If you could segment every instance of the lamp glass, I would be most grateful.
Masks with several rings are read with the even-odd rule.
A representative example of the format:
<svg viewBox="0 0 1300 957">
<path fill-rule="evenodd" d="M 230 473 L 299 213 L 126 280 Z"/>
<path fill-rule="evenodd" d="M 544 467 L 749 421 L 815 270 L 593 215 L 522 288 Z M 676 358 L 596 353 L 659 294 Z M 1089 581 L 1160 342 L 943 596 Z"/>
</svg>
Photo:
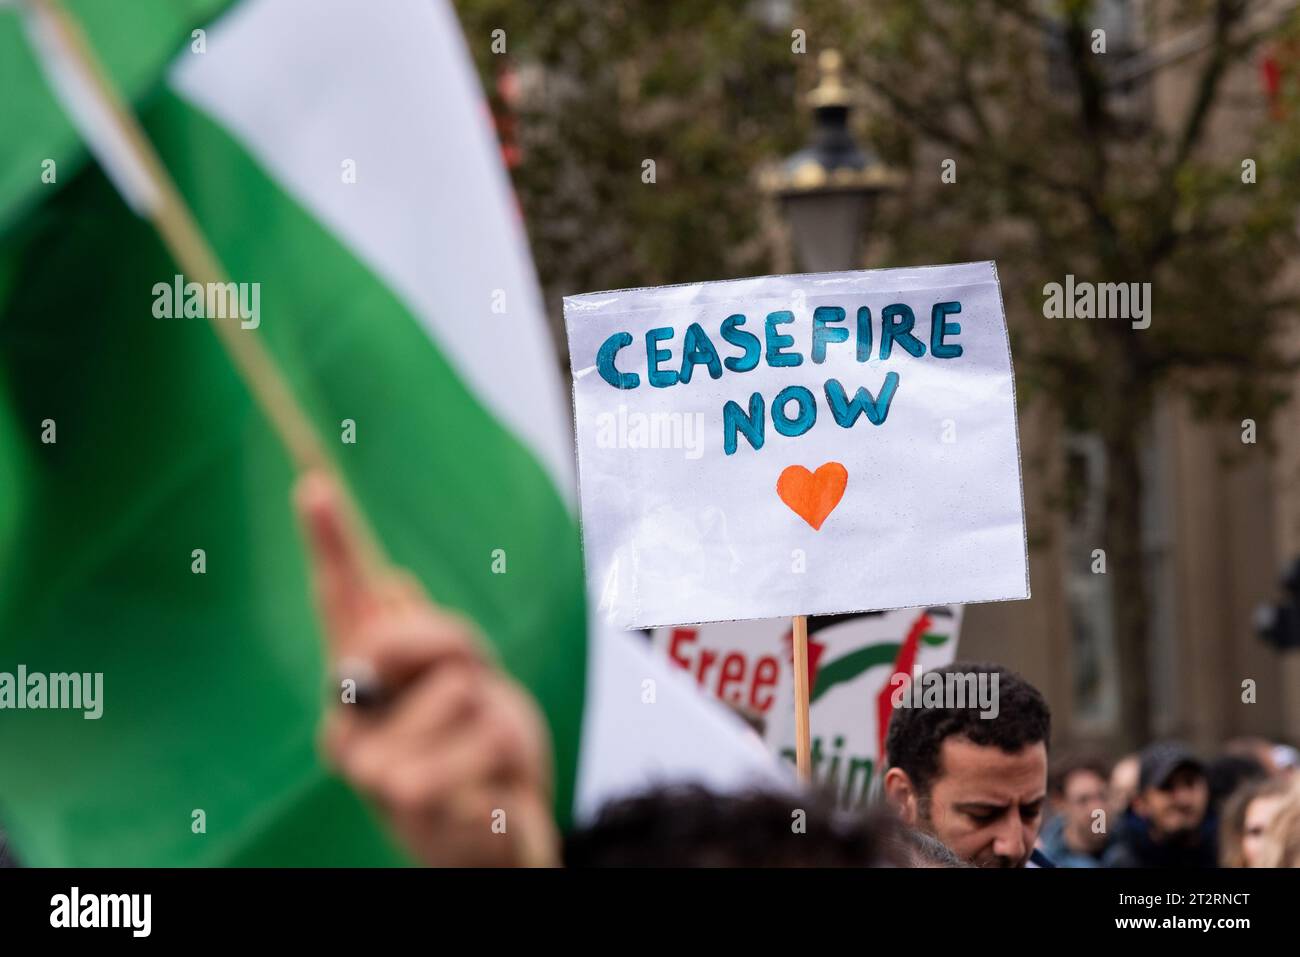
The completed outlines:
<svg viewBox="0 0 1300 957">
<path fill-rule="evenodd" d="M 812 192 L 788 194 L 783 201 L 785 215 L 790 225 L 795 255 L 802 272 L 816 272 L 847 270 L 859 267 L 860 239 L 870 199 L 865 191 Z"/>
</svg>

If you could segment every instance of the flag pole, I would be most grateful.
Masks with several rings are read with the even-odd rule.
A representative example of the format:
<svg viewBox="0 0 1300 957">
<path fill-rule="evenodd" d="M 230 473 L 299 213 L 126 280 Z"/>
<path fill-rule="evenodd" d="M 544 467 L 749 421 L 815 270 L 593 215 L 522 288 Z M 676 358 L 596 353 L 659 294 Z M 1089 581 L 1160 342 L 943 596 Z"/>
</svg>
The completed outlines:
<svg viewBox="0 0 1300 957">
<path fill-rule="evenodd" d="M 129 206 L 153 225 L 167 250 L 188 280 L 203 284 L 229 282 L 229 278 L 143 128 L 99 60 L 76 19 L 59 0 L 25 0 L 35 51 L 51 82 L 64 101 L 66 112 Z M 299 474 L 315 470 L 328 471 L 336 480 L 357 529 L 369 574 L 377 575 L 388 565 L 381 543 L 336 469 L 317 432 L 279 367 L 260 340 L 235 324 L 208 315 L 208 322 Z"/>
<path fill-rule="evenodd" d="M 805 784 L 811 783 L 810 703 L 809 694 L 809 677 L 807 616 L 799 615 L 793 617 L 793 655 L 795 686 L 795 706 L 796 765 L 799 780 Z"/>
</svg>

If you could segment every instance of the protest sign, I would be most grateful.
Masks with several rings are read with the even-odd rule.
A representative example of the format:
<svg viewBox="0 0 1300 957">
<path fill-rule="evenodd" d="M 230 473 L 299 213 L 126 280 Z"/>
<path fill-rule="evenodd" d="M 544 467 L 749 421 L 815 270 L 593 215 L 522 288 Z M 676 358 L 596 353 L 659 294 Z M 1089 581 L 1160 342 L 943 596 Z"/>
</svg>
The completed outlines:
<svg viewBox="0 0 1300 957">
<path fill-rule="evenodd" d="M 810 779 L 830 790 L 843 807 L 863 805 L 880 771 L 896 667 L 911 675 L 950 663 L 955 659 L 963 612 L 961 605 L 808 618 L 808 659 L 811 695 Z M 719 699 L 746 715 L 758 728 L 771 752 L 794 763 L 796 755 L 792 629 L 789 618 L 659 628 L 652 635 L 653 650 L 690 675 L 702 692 Z"/>
<path fill-rule="evenodd" d="M 1024 598 L 1029 591 L 1011 358 L 995 265 L 988 263 L 775 277 L 585 294 L 564 300 L 572 364 L 585 552 L 590 582 L 606 620 L 626 628 Z"/>
<path fill-rule="evenodd" d="M 818 627 L 819 619 L 810 618 L 811 743 L 810 780 L 829 789 L 844 807 L 864 805 L 883 764 L 885 734 L 899 682 L 893 681 L 897 668 L 910 676 L 955 660 L 963 609 L 960 605 L 896 610 L 877 615 L 855 616 Z M 793 682 L 784 686 L 773 707 L 764 740 L 774 752 L 792 763 L 796 760 L 797 745 Z"/>
</svg>

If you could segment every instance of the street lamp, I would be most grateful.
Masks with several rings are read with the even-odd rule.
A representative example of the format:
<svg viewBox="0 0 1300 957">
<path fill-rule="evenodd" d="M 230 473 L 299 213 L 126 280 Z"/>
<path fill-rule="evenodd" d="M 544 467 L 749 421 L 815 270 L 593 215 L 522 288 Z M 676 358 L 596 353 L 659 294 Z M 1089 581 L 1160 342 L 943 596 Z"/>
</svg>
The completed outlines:
<svg viewBox="0 0 1300 957">
<path fill-rule="evenodd" d="M 838 51 L 826 50 L 819 55 L 819 84 L 806 96 L 814 114 L 814 128 L 808 146 L 787 158 L 778 169 L 771 171 L 763 181 L 764 189 L 778 198 L 783 215 L 790 225 L 796 257 L 803 271 L 817 272 L 849 269 L 859 267 L 860 239 L 871 219 L 878 196 L 897 187 L 901 179 L 869 149 L 858 146 L 848 127 L 853 97 L 841 78 L 842 59 Z"/>
</svg>

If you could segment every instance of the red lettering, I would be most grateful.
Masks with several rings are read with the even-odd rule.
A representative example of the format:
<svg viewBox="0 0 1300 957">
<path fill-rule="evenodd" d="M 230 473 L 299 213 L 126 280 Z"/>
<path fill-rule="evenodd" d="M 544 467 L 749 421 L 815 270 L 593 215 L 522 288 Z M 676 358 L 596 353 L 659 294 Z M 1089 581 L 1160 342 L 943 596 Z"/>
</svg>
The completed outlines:
<svg viewBox="0 0 1300 957">
<path fill-rule="evenodd" d="M 779 677 L 779 664 L 776 658 L 769 656 L 765 656 L 758 661 L 755 670 L 751 691 L 750 704 L 752 708 L 760 713 L 764 713 L 773 706 L 774 694 L 769 693 L 763 701 L 759 700 L 760 687 L 775 688 Z"/>
<path fill-rule="evenodd" d="M 673 630 L 669 650 L 669 656 L 671 660 L 684 670 L 690 670 L 690 662 L 688 657 L 679 657 L 678 652 L 679 643 L 685 643 L 694 642 L 698 636 L 698 630 L 689 628 L 678 628 Z"/>
<path fill-rule="evenodd" d="M 727 655 L 722 663 L 716 693 L 718 698 L 736 703 L 742 701 L 744 697 L 743 691 L 733 697 L 728 695 L 728 686 L 743 679 L 746 671 L 746 665 L 745 658 L 740 654 L 734 652 Z"/>
<path fill-rule="evenodd" d="M 706 682 L 705 674 L 709 667 L 717 658 L 717 654 L 713 651 L 706 649 L 701 649 L 699 661 L 699 666 L 697 674 L 697 680 L 701 686 L 705 686 Z"/>
</svg>

